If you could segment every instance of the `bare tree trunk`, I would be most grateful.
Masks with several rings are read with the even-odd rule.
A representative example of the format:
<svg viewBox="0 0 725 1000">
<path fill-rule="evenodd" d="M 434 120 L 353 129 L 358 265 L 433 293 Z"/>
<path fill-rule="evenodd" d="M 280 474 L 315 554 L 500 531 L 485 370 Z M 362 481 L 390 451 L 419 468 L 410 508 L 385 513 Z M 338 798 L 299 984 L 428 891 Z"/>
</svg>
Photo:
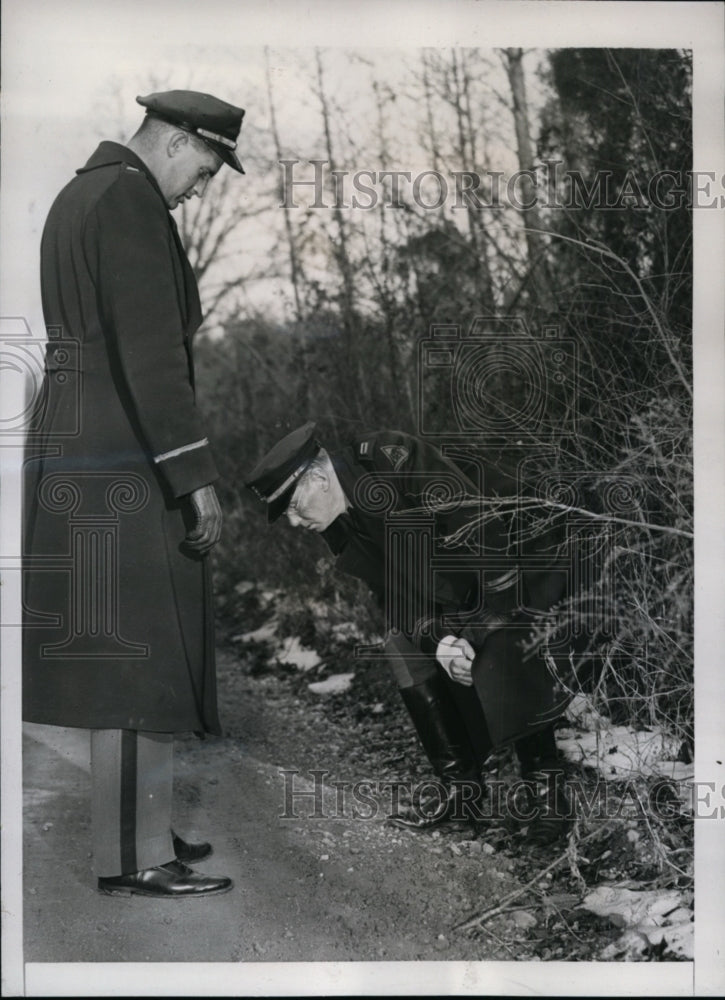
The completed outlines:
<svg viewBox="0 0 725 1000">
<path fill-rule="evenodd" d="M 297 379 L 297 391 L 295 404 L 300 414 L 308 414 L 310 405 L 309 346 L 305 323 L 305 316 L 302 300 L 302 290 L 305 280 L 304 269 L 298 251 L 291 216 L 291 207 L 283 197 L 282 202 L 284 224 L 290 268 L 290 275 L 294 298 L 296 321 L 296 341 L 295 360 L 301 376 Z M 280 141 L 270 73 L 269 48 L 265 46 L 265 69 L 272 134 L 275 146 L 275 152 L 278 164 L 284 157 Z"/>
<path fill-rule="evenodd" d="M 429 72 L 429 64 L 427 52 L 424 50 L 421 57 L 422 65 L 422 75 L 426 113 L 426 122 L 431 144 L 432 167 L 437 173 L 439 170 L 440 160 L 438 143 L 434 120 L 432 100 L 432 90 Z"/>
<path fill-rule="evenodd" d="M 348 375 L 352 377 L 347 394 L 350 400 L 357 399 L 359 418 L 364 424 L 368 418 L 367 387 L 357 348 L 356 339 L 359 329 L 355 307 L 355 292 L 352 266 L 348 250 L 348 234 L 339 199 L 336 191 L 333 203 L 332 212 L 338 239 L 334 252 L 342 283 L 341 309 L 343 330 L 345 334 L 348 363 Z M 330 123 L 330 112 L 328 99 L 325 91 L 322 58 L 318 48 L 316 54 L 318 94 L 322 114 L 326 154 L 332 177 L 338 168 L 334 153 Z"/>
<path fill-rule="evenodd" d="M 335 254 L 343 284 L 343 314 L 346 325 L 351 324 L 354 305 L 354 285 L 352 277 L 352 270 L 347 245 L 347 233 L 338 197 L 334 198 L 332 211 L 338 235 L 338 245 L 335 250 Z M 334 154 L 331 134 L 329 105 L 324 88 L 323 69 L 320 52 L 316 49 L 316 55 L 318 91 L 323 121 L 326 153 L 332 175 L 338 169 Z"/>
<path fill-rule="evenodd" d="M 516 136 L 519 167 L 522 172 L 520 188 L 521 194 L 521 205 L 517 207 L 523 219 L 526 229 L 525 235 L 529 260 L 529 265 L 534 287 L 544 305 L 549 297 L 546 285 L 546 250 L 544 241 L 540 233 L 542 225 L 536 202 L 536 190 L 532 175 L 534 167 L 534 160 L 529 125 L 528 112 L 523 65 L 523 50 L 519 48 L 507 48 L 505 52 L 505 62 L 513 103 L 513 114 Z"/>
<path fill-rule="evenodd" d="M 290 215 L 290 207 L 286 199 L 283 199 L 283 215 L 289 255 L 291 279 L 295 304 L 295 312 L 298 322 L 302 323 L 304 318 L 300 287 L 304 280 L 304 274 L 301 262 L 299 258 Z M 271 128 L 278 163 L 284 158 L 280 142 L 273 95 L 269 62 L 269 49 L 265 46 L 265 66 L 268 100 L 270 110 Z"/>
<path fill-rule="evenodd" d="M 465 62 L 465 58 L 461 53 L 459 66 L 457 52 L 452 50 L 452 65 L 455 84 L 455 105 L 461 162 L 461 169 L 475 173 L 477 169 L 477 162 L 475 136 L 472 120 L 470 93 L 470 76 Z M 489 270 L 485 235 L 479 226 L 479 218 L 469 198 L 466 208 L 469 235 L 475 259 L 475 278 L 477 298 L 481 308 L 488 312 L 493 310 L 493 299 L 491 277 Z"/>
<path fill-rule="evenodd" d="M 401 415 L 404 421 L 413 421 L 414 407 L 411 384 L 405 373 L 395 335 L 397 323 L 397 305 L 396 292 L 392 275 L 392 260 L 394 255 L 388 233 L 388 215 L 384 212 L 378 212 L 379 226 L 380 260 L 379 277 L 372 277 L 377 287 L 379 301 L 383 315 L 393 398 L 401 400 Z M 380 164 L 383 170 L 387 170 L 390 164 L 384 114 L 384 96 L 377 82 L 373 81 L 373 89 L 376 101 L 378 139 Z M 392 95 L 388 89 L 388 99 Z"/>
</svg>

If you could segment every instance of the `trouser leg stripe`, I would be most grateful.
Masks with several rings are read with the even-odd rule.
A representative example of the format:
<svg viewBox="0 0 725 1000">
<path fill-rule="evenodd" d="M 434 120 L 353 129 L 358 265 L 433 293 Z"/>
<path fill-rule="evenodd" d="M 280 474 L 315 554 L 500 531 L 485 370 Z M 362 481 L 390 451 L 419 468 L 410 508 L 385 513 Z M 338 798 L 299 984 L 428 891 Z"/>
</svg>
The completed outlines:
<svg viewBox="0 0 725 1000">
<path fill-rule="evenodd" d="M 123 872 L 138 871 L 136 856 L 137 800 L 137 735 L 135 731 L 123 730 L 122 735 L 120 797 L 121 829 L 121 863 Z"/>
</svg>

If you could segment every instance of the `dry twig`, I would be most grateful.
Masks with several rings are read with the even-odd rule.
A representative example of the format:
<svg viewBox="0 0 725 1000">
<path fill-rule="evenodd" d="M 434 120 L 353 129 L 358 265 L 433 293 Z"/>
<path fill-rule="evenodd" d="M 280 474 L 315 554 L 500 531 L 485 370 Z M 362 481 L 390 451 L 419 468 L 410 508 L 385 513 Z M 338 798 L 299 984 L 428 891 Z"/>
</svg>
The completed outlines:
<svg viewBox="0 0 725 1000">
<path fill-rule="evenodd" d="M 540 879 L 570 859 L 569 845 L 566 850 L 561 853 L 555 860 L 537 874 L 523 886 L 509 894 L 500 903 L 478 915 L 454 926 L 453 931 L 462 930 L 469 930 L 481 925 L 486 921 L 508 910 L 511 903 L 518 899 L 532 889 Z M 578 842 L 582 844 L 594 839 L 602 834 L 603 830 L 614 825 L 611 821 L 593 831 Z"/>
</svg>

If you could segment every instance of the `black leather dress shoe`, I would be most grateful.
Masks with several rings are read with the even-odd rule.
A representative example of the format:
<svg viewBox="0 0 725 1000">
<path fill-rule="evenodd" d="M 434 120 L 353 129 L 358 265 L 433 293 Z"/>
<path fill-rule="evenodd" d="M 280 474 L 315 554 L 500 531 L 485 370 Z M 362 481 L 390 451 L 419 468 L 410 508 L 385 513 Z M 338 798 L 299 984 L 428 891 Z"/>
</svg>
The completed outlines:
<svg viewBox="0 0 725 1000">
<path fill-rule="evenodd" d="M 207 842 L 193 843 L 187 843 L 180 837 L 173 832 L 173 846 L 176 858 L 180 861 L 186 863 L 194 863 L 202 860 L 210 856 L 213 851 L 212 845 Z"/>
<path fill-rule="evenodd" d="M 216 877 L 203 875 L 194 871 L 177 859 L 166 864 L 137 872 L 113 877 L 98 878 L 98 889 L 103 893 L 111 895 L 141 895 L 159 898 L 183 898 L 214 895 L 229 891 L 234 885 L 229 877 Z"/>
</svg>

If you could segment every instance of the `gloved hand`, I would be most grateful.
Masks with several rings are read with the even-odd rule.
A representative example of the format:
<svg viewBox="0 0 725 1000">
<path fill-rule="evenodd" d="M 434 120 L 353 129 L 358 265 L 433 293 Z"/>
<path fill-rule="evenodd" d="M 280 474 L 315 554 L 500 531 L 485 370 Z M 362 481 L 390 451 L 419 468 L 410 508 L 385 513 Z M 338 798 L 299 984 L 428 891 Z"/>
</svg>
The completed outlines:
<svg viewBox="0 0 725 1000">
<path fill-rule="evenodd" d="M 196 519 L 195 527 L 187 533 L 186 542 L 190 548 L 201 553 L 207 552 L 218 542 L 221 535 L 223 516 L 213 485 L 209 484 L 194 491 L 188 495 L 194 511 Z"/>
<path fill-rule="evenodd" d="M 436 658 L 440 664 L 453 681 L 469 686 L 473 685 L 472 674 L 472 665 L 475 655 L 475 651 L 469 642 L 465 638 L 449 635 L 439 642 L 436 652 Z"/>
</svg>

